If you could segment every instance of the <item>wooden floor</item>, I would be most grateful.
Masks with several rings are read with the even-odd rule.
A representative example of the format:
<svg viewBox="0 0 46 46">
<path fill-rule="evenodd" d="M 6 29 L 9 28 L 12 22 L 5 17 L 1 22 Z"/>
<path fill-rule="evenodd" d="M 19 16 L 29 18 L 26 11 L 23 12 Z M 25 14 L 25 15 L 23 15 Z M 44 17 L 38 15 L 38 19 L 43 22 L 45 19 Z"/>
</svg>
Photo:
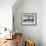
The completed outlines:
<svg viewBox="0 0 46 46">
<path fill-rule="evenodd" d="M 11 40 L 6 40 L 6 42 L 2 43 L 0 46 L 16 46 L 15 43 L 15 39 Z"/>
</svg>

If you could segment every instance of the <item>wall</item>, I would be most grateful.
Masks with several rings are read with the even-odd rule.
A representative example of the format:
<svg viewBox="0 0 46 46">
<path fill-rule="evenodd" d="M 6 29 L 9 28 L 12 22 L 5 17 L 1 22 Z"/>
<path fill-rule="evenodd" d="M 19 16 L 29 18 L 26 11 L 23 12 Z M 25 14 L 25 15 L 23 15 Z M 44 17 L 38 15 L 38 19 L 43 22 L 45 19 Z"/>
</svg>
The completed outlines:
<svg viewBox="0 0 46 46">
<path fill-rule="evenodd" d="M 21 2 L 19 6 L 13 8 L 14 15 L 15 23 L 14 21 L 15 26 L 15 30 L 18 30 L 18 32 L 22 32 L 23 33 L 23 37 L 26 39 L 27 38 L 35 41 L 36 46 L 41 46 L 41 21 L 40 23 L 41 19 L 41 13 L 40 15 L 41 9 L 41 1 L 39 0 L 23 0 L 23 2 Z M 21 14 L 24 13 L 37 13 L 37 25 L 35 26 L 22 26 L 21 23 Z M 15 4 L 14 6 L 16 6 Z"/>
<path fill-rule="evenodd" d="M 46 0 L 42 0 L 41 3 L 41 36 L 42 46 L 46 46 Z"/>
<path fill-rule="evenodd" d="M 0 0 L 0 27 L 6 27 L 10 29 L 12 28 L 12 8 L 13 4 L 17 1 L 15 0 Z"/>
</svg>

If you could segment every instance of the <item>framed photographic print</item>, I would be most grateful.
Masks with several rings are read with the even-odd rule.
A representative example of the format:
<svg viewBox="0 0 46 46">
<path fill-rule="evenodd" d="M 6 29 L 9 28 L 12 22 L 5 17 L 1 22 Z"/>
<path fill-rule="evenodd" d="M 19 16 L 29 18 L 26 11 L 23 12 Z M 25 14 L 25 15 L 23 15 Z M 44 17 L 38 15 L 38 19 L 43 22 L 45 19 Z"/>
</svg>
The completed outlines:
<svg viewBox="0 0 46 46">
<path fill-rule="evenodd" d="M 21 21 L 22 25 L 31 25 L 32 26 L 37 24 L 37 13 L 23 13 L 21 17 Z"/>
</svg>

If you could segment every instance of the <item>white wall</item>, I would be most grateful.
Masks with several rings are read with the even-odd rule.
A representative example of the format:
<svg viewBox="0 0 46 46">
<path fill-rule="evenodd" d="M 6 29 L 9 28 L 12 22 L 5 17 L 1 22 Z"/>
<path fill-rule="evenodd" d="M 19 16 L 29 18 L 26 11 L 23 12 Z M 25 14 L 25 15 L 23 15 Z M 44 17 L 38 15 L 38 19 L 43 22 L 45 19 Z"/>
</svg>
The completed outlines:
<svg viewBox="0 0 46 46">
<path fill-rule="evenodd" d="M 41 34 L 42 46 L 46 46 L 46 0 L 42 0 L 41 3 Z"/>
<path fill-rule="evenodd" d="M 22 5 L 17 5 L 17 8 L 16 5 L 14 5 L 13 10 L 15 18 L 15 29 L 19 30 L 18 31 L 18 32 L 22 32 L 23 33 L 25 38 L 27 37 L 29 39 L 33 39 L 35 42 L 36 46 L 46 46 L 46 27 L 45 29 L 46 25 L 46 0 L 23 0 L 22 4 L 21 2 L 20 4 Z M 21 13 L 33 13 L 31 12 L 36 13 L 37 13 L 37 26 L 22 26 L 21 23 Z M 27 34 L 28 34 L 28 35 L 27 36 Z"/>
<path fill-rule="evenodd" d="M 16 1 L 17 0 L 0 0 L 0 27 L 6 27 L 10 29 L 12 28 L 12 7 Z"/>
<path fill-rule="evenodd" d="M 36 46 L 41 46 L 41 22 L 40 21 L 41 18 L 40 18 L 41 16 L 40 14 L 42 14 L 40 13 L 41 11 L 40 11 L 41 10 L 41 1 L 40 0 L 23 0 L 23 2 L 17 8 L 16 7 L 13 9 L 14 10 L 14 19 L 15 19 L 15 29 L 18 30 L 18 32 L 22 32 L 25 39 L 27 37 L 28 39 L 31 39 L 35 41 Z M 21 15 L 22 13 L 37 13 L 37 25 L 36 26 L 23 26 L 21 25 Z M 15 4 L 14 6 L 16 6 Z M 15 8 L 16 8 L 16 9 Z"/>
</svg>

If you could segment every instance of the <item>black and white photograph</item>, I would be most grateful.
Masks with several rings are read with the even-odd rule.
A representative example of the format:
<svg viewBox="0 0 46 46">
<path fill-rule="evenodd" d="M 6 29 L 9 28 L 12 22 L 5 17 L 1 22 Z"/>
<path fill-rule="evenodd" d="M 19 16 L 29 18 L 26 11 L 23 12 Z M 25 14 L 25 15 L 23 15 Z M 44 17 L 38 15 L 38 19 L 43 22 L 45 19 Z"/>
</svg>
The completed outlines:
<svg viewBox="0 0 46 46">
<path fill-rule="evenodd" d="M 36 25 L 37 23 L 37 13 L 25 13 L 23 14 L 22 15 L 22 19 L 21 17 L 22 21 L 22 23 L 21 21 L 22 25 Z"/>
</svg>

